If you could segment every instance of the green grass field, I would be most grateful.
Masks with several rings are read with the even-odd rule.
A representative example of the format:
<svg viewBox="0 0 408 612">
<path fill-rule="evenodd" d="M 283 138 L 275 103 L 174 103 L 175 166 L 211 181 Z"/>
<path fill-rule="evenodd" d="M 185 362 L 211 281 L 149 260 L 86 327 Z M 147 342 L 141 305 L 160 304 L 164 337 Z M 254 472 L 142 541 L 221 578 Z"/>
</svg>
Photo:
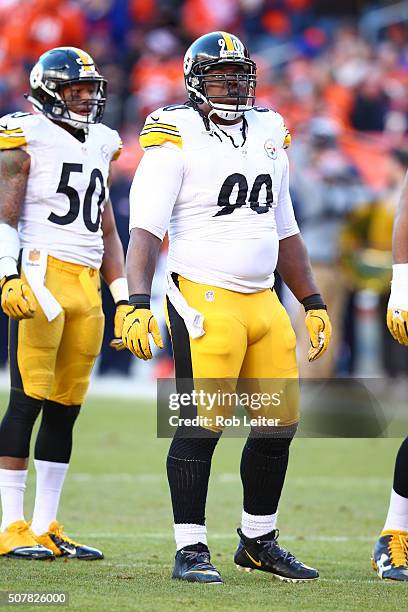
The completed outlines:
<svg viewBox="0 0 408 612">
<path fill-rule="evenodd" d="M 305 562 L 319 568 L 322 579 L 312 584 L 282 584 L 259 572 L 244 574 L 236 571 L 232 558 L 237 541 L 235 530 L 238 525 L 241 511 L 241 489 L 238 470 L 242 440 L 224 439 L 219 445 L 214 458 L 208 503 L 207 520 L 212 558 L 222 573 L 226 585 L 211 586 L 184 584 L 170 580 L 174 551 L 170 503 L 165 474 L 165 457 L 169 441 L 155 439 L 155 407 L 148 403 L 106 399 L 88 401 L 77 426 L 72 465 L 63 494 L 60 519 L 69 534 L 103 549 L 106 560 L 91 563 L 59 560 L 51 563 L 18 561 L 5 559 L 0 562 L 0 590 L 25 591 L 65 591 L 70 595 L 69 608 L 81 610 L 243 610 L 248 608 L 262 610 L 400 610 L 405 607 L 407 584 L 380 582 L 370 567 L 370 549 L 385 517 L 395 454 L 399 442 L 394 439 L 298 439 L 293 444 L 289 471 L 280 509 L 279 525 L 282 543 Z M 31 473 L 26 502 L 26 518 L 32 511 L 34 481 Z M 5 402 L 4 393 L 0 398 L 2 409 Z"/>
</svg>

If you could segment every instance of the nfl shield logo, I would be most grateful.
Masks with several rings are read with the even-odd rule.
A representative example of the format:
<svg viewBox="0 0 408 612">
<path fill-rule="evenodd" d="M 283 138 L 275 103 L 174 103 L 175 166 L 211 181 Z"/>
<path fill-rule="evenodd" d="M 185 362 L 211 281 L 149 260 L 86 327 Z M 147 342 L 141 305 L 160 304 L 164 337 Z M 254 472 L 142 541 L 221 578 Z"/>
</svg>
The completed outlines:
<svg viewBox="0 0 408 612">
<path fill-rule="evenodd" d="M 36 249 L 32 249 L 34 250 L 30 250 L 29 253 L 28 257 L 29 261 L 34 262 L 39 260 L 40 258 L 40 251 Z"/>
</svg>

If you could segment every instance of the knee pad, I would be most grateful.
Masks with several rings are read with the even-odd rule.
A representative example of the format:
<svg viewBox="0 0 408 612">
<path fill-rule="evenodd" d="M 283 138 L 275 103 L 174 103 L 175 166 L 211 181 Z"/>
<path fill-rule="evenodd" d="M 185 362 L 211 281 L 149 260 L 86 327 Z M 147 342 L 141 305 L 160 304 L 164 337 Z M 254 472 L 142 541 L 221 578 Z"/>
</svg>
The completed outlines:
<svg viewBox="0 0 408 612">
<path fill-rule="evenodd" d="M 293 431 L 293 436 L 283 437 L 285 438 L 271 437 L 261 437 L 250 434 L 245 445 L 247 449 L 265 457 L 280 457 L 287 454 L 294 435 Z"/>
<path fill-rule="evenodd" d="M 79 414 L 81 406 L 79 405 L 68 406 L 49 400 L 44 401 L 41 424 L 38 433 L 35 448 L 35 458 L 40 460 L 64 463 L 69 463 L 72 449 L 72 433 L 75 422 Z"/>
<path fill-rule="evenodd" d="M 22 390 L 12 389 L 10 393 L 10 398 L 7 410 L 0 425 L 0 456 L 7 456 L 19 458 L 27 458 L 29 455 L 29 450 L 32 431 L 35 422 L 41 409 L 43 401 L 27 396 Z"/>
<path fill-rule="evenodd" d="M 191 432 L 186 428 L 179 429 L 176 433 L 172 441 L 169 451 L 168 456 L 175 459 L 186 460 L 194 460 L 204 462 L 210 462 L 216 446 L 221 436 L 221 433 L 208 431 L 201 428 L 190 428 Z"/>
</svg>

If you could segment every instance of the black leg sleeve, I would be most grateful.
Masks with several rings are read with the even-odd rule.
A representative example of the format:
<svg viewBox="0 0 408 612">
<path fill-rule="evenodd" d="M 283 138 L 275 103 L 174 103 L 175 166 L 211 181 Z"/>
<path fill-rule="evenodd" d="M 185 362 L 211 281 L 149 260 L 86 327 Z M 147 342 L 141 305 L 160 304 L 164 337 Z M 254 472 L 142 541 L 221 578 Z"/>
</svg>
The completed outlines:
<svg viewBox="0 0 408 612">
<path fill-rule="evenodd" d="M 397 454 L 395 466 L 393 487 L 394 491 L 403 497 L 408 498 L 408 437 L 402 443 L 399 450 Z"/>
<path fill-rule="evenodd" d="M 35 459 L 61 463 L 69 463 L 72 449 L 72 434 L 74 425 L 80 410 L 80 405 L 70 406 L 63 405 L 52 401 L 47 400 L 44 402 L 41 423 L 38 433 L 35 448 Z"/>
<path fill-rule="evenodd" d="M 182 523 L 205 524 L 205 507 L 213 452 L 221 434 L 216 434 L 208 438 L 209 432 L 205 431 L 205 437 L 184 438 L 175 436 L 170 447 L 167 459 L 167 472 L 173 508 L 174 522 L 178 524 Z"/>
<path fill-rule="evenodd" d="M 243 491 L 243 504 L 245 512 L 255 515 L 268 515 L 276 513 L 284 482 L 288 463 L 291 438 L 254 437 L 250 435 L 247 440 L 242 453 L 240 469 Z"/>
<path fill-rule="evenodd" d="M 6 456 L 18 458 L 25 458 L 29 457 L 29 452 L 32 430 L 42 406 L 43 400 L 35 399 L 26 395 L 22 390 L 12 389 L 10 393 L 9 405 L 0 425 L 0 456 Z"/>
</svg>

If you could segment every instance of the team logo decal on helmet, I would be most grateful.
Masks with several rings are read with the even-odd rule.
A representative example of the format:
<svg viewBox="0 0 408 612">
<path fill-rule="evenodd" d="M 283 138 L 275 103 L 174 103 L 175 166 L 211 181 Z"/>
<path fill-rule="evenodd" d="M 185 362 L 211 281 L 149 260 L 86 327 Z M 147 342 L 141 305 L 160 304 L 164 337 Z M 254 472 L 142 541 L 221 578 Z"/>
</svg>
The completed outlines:
<svg viewBox="0 0 408 612">
<path fill-rule="evenodd" d="M 184 62 L 184 69 L 185 83 L 188 95 L 192 102 L 199 105 L 206 103 L 213 109 L 209 112 L 216 114 L 223 119 L 234 120 L 253 108 L 255 99 L 256 77 L 256 65 L 250 58 L 248 50 L 239 38 L 226 32 L 219 31 L 207 34 L 199 38 L 190 46 L 185 55 Z M 225 92 L 219 95 L 209 94 L 208 85 L 215 82 L 220 83 L 224 82 Z M 223 68 L 218 74 L 215 68 L 228 65 L 235 68 L 228 72 Z"/>
<path fill-rule="evenodd" d="M 42 64 L 38 63 L 32 68 L 30 75 L 30 85 L 32 89 L 36 89 L 41 86 L 40 85 L 43 77 L 44 70 Z"/>
<path fill-rule="evenodd" d="M 91 56 L 83 50 L 72 47 L 59 47 L 50 50 L 43 54 L 33 68 L 30 75 L 30 82 L 31 94 L 26 96 L 33 106 L 50 119 L 66 123 L 75 128 L 81 128 L 89 124 L 101 122 L 106 102 L 106 81 L 99 72 Z M 67 85 L 73 85 L 86 82 L 93 83 L 95 92 L 91 98 L 80 102 L 81 112 L 75 112 L 70 108 L 73 104 L 78 105 L 78 99 L 74 99 L 71 91 L 71 99 L 66 93 Z M 65 94 L 61 94 L 63 86 Z"/>
<path fill-rule="evenodd" d="M 190 73 L 192 66 L 193 59 L 192 56 L 190 48 L 186 53 L 184 59 L 184 74 L 187 75 Z"/>
</svg>

